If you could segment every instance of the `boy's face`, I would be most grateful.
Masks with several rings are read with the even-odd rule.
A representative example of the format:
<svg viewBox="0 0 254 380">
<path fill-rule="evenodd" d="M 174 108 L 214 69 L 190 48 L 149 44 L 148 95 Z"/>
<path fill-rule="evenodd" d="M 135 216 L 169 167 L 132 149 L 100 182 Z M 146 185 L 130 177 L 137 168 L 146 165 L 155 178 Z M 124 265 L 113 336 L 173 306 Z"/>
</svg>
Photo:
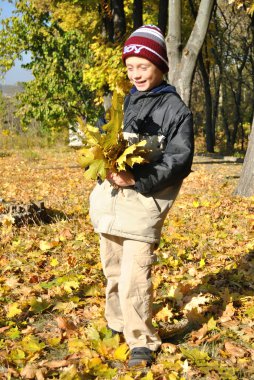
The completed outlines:
<svg viewBox="0 0 254 380">
<path fill-rule="evenodd" d="M 161 84 L 163 78 L 163 74 L 153 63 L 148 60 L 144 58 L 132 56 L 127 58 L 125 62 L 127 69 L 127 74 L 129 79 L 136 87 L 138 91 L 147 91 Z"/>
</svg>

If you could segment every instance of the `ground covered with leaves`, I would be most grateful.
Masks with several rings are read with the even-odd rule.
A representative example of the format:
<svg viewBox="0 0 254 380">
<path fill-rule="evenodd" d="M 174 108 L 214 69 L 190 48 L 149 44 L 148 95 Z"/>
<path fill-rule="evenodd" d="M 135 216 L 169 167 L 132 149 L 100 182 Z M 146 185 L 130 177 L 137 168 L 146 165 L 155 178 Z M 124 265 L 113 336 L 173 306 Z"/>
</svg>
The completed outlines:
<svg viewBox="0 0 254 380">
<path fill-rule="evenodd" d="M 163 339 L 163 344 L 152 367 L 148 369 L 127 370 L 128 348 L 122 338 L 117 335 L 113 337 L 106 327 L 104 316 L 104 298 L 105 280 L 102 273 L 98 249 L 98 238 L 94 233 L 88 217 L 88 197 L 94 183 L 86 180 L 76 161 L 77 152 L 66 149 L 57 151 L 20 152 L 2 153 L 0 159 L 1 188 L 0 197 L 7 201 L 24 202 L 43 200 L 53 219 L 48 223 L 14 226 L 8 214 L 4 219 L 0 231 L 0 261 L 1 265 L 0 286 L 0 379 L 60 379 L 65 380 L 88 379 L 151 380 L 206 379 L 215 380 L 254 379 L 254 198 L 233 197 L 232 192 L 236 185 L 241 168 L 241 164 L 200 156 L 195 157 L 192 173 L 185 181 L 178 199 L 166 221 L 160 246 L 157 251 L 158 261 L 153 270 L 154 288 L 154 321 Z"/>
</svg>

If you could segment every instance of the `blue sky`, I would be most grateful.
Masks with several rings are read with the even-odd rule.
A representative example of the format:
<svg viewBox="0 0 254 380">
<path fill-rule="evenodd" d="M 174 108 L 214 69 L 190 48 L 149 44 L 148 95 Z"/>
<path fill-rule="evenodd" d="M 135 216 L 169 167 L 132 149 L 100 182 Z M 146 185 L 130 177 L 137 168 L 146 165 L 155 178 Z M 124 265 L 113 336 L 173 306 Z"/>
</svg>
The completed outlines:
<svg viewBox="0 0 254 380">
<path fill-rule="evenodd" d="M 31 72 L 22 68 L 21 67 L 22 62 L 18 61 L 17 61 L 14 67 L 6 73 L 5 78 L 4 80 L 0 80 L 1 85 L 2 84 L 14 84 L 19 81 L 28 81 L 32 79 L 33 78 Z M 11 16 L 12 12 L 15 8 L 15 6 L 14 5 L 9 3 L 8 1 L 0 0 L 0 7 L 1 11 L 0 16 L 0 20 L 2 20 Z M 23 59 L 23 63 L 27 62 L 27 58 L 24 54 Z"/>
</svg>

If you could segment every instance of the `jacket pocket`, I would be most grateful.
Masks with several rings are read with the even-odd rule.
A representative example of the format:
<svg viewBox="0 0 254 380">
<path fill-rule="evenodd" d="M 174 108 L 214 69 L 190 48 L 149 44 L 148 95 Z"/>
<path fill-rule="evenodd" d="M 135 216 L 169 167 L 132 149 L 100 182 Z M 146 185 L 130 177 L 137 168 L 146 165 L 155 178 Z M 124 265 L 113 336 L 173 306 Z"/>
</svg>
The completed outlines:
<svg viewBox="0 0 254 380">
<path fill-rule="evenodd" d="M 137 193 L 137 196 L 139 201 L 142 205 L 146 211 L 156 213 L 160 213 L 161 210 L 159 204 L 158 204 L 153 196 L 145 196 L 140 193 Z"/>
<path fill-rule="evenodd" d="M 89 213 L 91 221 L 95 229 L 96 228 L 97 228 L 100 220 L 105 213 L 106 211 L 107 213 L 110 208 L 111 200 L 111 194 L 108 188 L 107 189 L 107 184 L 105 180 L 103 183 L 97 183 L 90 195 L 89 200 L 90 205 L 89 208 Z"/>
<path fill-rule="evenodd" d="M 98 202 L 100 201 L 100 197 L 102 196 L 99 195 L 101 191 L 101 185 L 97 183 L 93 190 L 92 191 L 89 197 L 89 215 L 92 223 L 95 229 L 98 223 L 98 216 L 97 218 L 98 212 Z"/>
</svg>

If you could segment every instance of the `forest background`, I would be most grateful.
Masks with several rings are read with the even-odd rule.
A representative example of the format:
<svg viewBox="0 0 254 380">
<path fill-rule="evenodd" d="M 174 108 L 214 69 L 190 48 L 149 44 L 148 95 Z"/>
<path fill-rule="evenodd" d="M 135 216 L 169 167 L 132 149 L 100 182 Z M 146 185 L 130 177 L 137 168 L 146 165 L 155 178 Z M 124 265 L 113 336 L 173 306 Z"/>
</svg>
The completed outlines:
<svg viewBox="0 0 254 380">
<path fill-rule="evenodd" d="M 19 84 L 22 90 L 14 97 L 0 96 L 1 198 L 23 203 L 39 199 L 46 200 L 52 223 L 16 226 L 11 216 L 5 213 L 1 228 L 1 257 L 0 300 L 2 304 L 0 324 L 0 371 L 4 378 L 57 379 L 171 379 L 250 379 L 254 376 L 253 245 L 253 197 L 242 198 L 231 195 L 236 188 L 241 167 L 237 160 L 250 157 L 247 163 L 253 163 L 254 154 L 245 155 L 246 149 L 251 153 L 254 145 L 252 122 L 254 108 L 253 1 L 192 0 L 177 2 L 169 0 L 145 1 L 81 1 L 17 0 L 18 15 L 4 21 L 0 34 L 0 68 L 3 73 L 12 67 L 16 59 L 26 52 L 31 55 L 31 61 L 25 66 L 33 72 L 34 80 Z M 125 365 L 128 352 L 126 345 L 108 332 L 103 316 L 104 281 L 98 255 L 98 241 L 91 228 L 88 213 L 88 197 L 94 182 L 84 180 L 82 172 L 74 163 L 76 154 L 67 147 L 69 125 L 75 124 L 79 116 L 94 124 L 104 113 L 103 103 L 105 94 L 114 90 L 124 95 L 129 89 L 125 70 L 121 62 L 122 43 L 131 31 L 146 22 L 160 25 L 169 45 L 170 61 L 189 55 L 186 47 L 201 5 L 210 9 L 201 49 L 197 55 L 187 100 L 194 114 L 196 149 L 193 172 L 186 181 L 174 210 L 166 222 L 158 253 L 158 264 L 154 269 L 155 309 L 154 321 L 164 340 L 161 352 L 151 370 L 129 371 Z M 169 21 L 174 9 L 173 3 L 181 5 L 181 11 L 175 19 L 181 23 L 180 36 L 173 35 Z M 253 166 L 247 165 L 248 186 L 253 196 Z M 181 84 L 172 76 L 172 81 L 181 94 Z M 172 43 L 175 39 L 178 43 L 174 50 Z M 1 206 L 4 213 L 4 201 Z"/>
</svg>

